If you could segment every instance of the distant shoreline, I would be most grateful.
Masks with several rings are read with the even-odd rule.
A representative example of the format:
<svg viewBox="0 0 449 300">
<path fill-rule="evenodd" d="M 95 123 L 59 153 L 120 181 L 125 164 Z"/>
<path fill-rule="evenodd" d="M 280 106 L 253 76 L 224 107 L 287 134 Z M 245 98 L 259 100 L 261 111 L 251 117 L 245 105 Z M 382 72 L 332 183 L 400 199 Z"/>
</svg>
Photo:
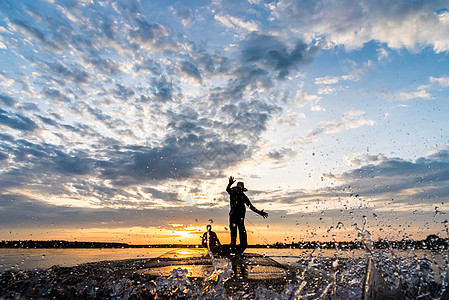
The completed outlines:
<svg viewBox="0 0 449 300">
<path fill-rule="evenodd" d="M 0 242 L 0 248 L 21 249 L 93 249 L 104 248 L 108 249 L 147 248 L 202 248 L 202 245 L 180 244 L 158 244 L 136 245 L 123 243 L 105 242 L 86 242 L 55 240 L 46 241 L 30 240 L 16 240 L 6 241 L 4 240 Z M 426 239 L 417 241 L 411 240 L 392 241 L 380 240 L 372 242 L 372 249 L 405 249 L 428 250 L 449 250 L 449 239 L 443 239 L 435 235 L 429 235 Z M 362 249 L 366 249 L 366 244 L 361 241 L 339 242 L 320 242 L 315 241 L 311 242 L 279 243 L 268 245 L 249 245 L 248 248 L 265 248 L 288 249 L 314 249 L 318 248 L 327 249 L 340 249 L 345 250 Z"/>
</svg>

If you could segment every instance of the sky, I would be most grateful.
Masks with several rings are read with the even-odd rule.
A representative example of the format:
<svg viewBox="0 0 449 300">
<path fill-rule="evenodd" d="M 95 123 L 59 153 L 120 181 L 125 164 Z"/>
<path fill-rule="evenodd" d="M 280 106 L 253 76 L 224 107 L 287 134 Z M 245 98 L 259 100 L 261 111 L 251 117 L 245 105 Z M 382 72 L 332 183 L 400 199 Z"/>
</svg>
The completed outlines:
<svg viewBox="0 0 449 300">
<path fill-rule="evenodd" d="M 405 1 L 294 0 L 188 1 L 7 0 L 0 3 L 0 240 L 59 239 L 85 241 L 125 242 L 130 244 L 187 243 L 198 244 L 207 224 L 211 224 L 223 243 L 229 243 L 229 197 L 225 191 L 229 175 L 244 182 L 253 205 L 268 212 L 269 218 L 265 220 L 248 209 L 246 223 L 250 244 L 287 243 L 309 240 L 340 241 L 357 239 L 359 231 L 368 231 L 372 239 L 421 239 L 432 233 L 447 237 L 449 201 L 449 2 L 433 0 Z"/>
</svg>

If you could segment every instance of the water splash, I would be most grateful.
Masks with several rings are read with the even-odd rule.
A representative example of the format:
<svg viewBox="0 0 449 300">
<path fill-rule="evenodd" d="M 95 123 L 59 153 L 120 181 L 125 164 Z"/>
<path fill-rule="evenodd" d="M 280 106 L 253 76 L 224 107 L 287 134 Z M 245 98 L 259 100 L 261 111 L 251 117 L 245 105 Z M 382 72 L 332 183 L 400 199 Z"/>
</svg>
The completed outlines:
<svg viewBox="0 0 449 300">
<path fill-rule="evenodd" d="M 322 256 L 318 248 L 311 252 L 303 252 L 295 265 L 290 267 L 290 271 L 293 276 L 289 279 L 285 278 L 285 285 L 279 289 L 272 288 L 263 282 L 251 287 L 248 280 L 233 277 L 232 266 L 229 260 L 213 257 L 214 269 L 202 278 L 192 278 L 187 269 L 175 267 L 168 276 L 146 276 L 135 271 L 144 266 L 146 260 L 135 260 L 116 262 L 106 262 L 87 264 L 69 268 L 55 267 L 45 270 L 23 271 L 7 271 L 0 275 L 0 298 L 76 298 L 141 299 L 151 298 L 170 299 L 180 298 L 187 299 L 228 299 L 232 298 L 247 299 L 361 299 L 367 261 L 367 257 Z M 390 252 L 380 250 L 371 253 L 377 268 L 389 287 L 403 291 L 408 299 L 425 298 L 440 299 L 446 290 L 441 275 L 445 265 L 435 266 L 434 257 L 420 258 L 412 254 L 405 257 L 392 256 Z M 240 289 L 232 289 L 230 283 L 241 285 Z"/>
</svg>

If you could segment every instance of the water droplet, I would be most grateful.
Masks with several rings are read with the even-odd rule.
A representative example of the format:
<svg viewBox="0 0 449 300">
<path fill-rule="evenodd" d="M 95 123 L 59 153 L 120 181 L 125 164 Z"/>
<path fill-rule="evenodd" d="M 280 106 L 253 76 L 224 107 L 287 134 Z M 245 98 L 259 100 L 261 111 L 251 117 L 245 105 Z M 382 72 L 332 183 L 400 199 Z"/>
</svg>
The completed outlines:
<svg viewBox="0 0 449 300">
<path fill-rule="evenodd" d="M 333 261 L 332 266 L 333 268 L 337 268 L 338 264 L 338 260 L 334 260 L 336 261 Z"/>
</svg>

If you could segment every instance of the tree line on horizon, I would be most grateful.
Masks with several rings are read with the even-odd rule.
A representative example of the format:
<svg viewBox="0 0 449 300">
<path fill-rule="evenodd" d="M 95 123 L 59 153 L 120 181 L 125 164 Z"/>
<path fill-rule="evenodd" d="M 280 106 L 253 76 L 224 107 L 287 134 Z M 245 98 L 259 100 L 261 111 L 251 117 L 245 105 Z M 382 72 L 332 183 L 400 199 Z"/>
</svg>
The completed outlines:
<svg viewBox="0 0 449 300">
<path fill-rule="evenodd" d="M 53 240 L 44 241 L 34 240 L 24 240 L 6 241 L 4 240 L 0 242 L 0 248 L 19 248 L 32 249 L 47 248 L 54 249 L 77 248 L 189 248 L 193 247 L 198 248 L 203 248 L 199 245 L 177 244 L 158 244 L 134 245 L 125 243 L 107 242 L 85 242 L 75 241 Z M 384 239 L 380 239 L 371 243 L 370 247 L 374 249 L 405 249 L 440 250 L 449 250 L 449 239 L 444 239 L 436 235 L 429 235 L 426 239 L 417 241 L 411 239 L 396 241 L 389 241 Z M 263 245 L 259 244 L 253 245 L 249 245 L 248 248 L 274 248 L 279 249 L 283 248 L 304 249 L 339 249 L 344 250 L 363 249 L 369 246 L 362 241 L 355 240 L 347 242 L 320 242 L 316 241 L 302 242 L 282 243 L 278 242 L 270 245 Z"/>
</svg>

